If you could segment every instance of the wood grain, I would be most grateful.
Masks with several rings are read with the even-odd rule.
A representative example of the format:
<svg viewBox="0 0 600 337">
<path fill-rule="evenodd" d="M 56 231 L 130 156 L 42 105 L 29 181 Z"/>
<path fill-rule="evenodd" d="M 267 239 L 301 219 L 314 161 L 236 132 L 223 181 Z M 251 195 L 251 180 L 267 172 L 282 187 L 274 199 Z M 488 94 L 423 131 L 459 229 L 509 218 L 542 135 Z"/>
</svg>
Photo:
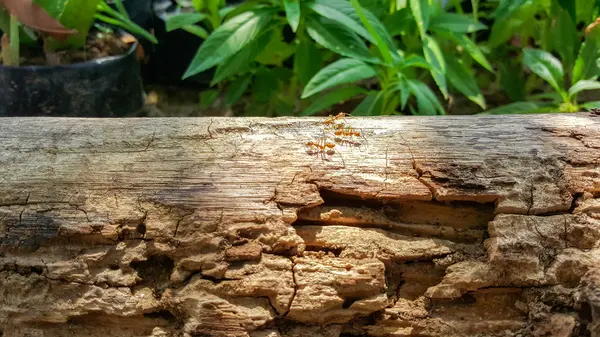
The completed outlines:
<svg viewBox="0 0 600 337">
<path fill-rule="evenodd" d="M 346 122 L 362 134 L 336 146 L 333 155 L 309 154 L 305 144 L 324 135 L 323 118 L 211 118 L 103 119 L 7 118 L 0 123 L 0 330 L 7 336 L 285 336 L 523 336 L 600 336 L 600 141 L 600 117 L 584 113 L 518 116 L 346 118 Z"/>
</svg>

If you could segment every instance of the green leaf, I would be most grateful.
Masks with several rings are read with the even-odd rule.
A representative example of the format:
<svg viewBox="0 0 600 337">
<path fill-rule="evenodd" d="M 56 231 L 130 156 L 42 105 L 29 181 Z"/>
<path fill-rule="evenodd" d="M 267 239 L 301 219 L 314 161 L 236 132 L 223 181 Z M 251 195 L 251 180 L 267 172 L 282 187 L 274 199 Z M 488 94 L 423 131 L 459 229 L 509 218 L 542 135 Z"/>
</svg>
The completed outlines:
<svg viewBox="0 0 600 337">
<path fill-rule="evenodd" d="M 555 106 L 551 103 L 547 102 L 516 102 L 496 108 L 488 110 L 480 114 L 520 114 L 535 113 L 540 111 L 540 109 L 552 106 Z"/>
<path fill-rule="evenodd" d="M 229 87 L 226 96 L 226 104 L 231 106 L 237 102 L 248 88 L 251 82 L 252 78 L 252 74 L 247 74 L 244 76 L 239 77 L 232 82 Z"/>
<path fill-rule="evenodd" d="M 588 80 L 600 76 L 600 68 L 597 61 L 600 59 L 600 26 L 598 26 L 592 30 L 581 47 L 573 69 L 572 83 L 575 83 L 580 80 Z"/>
<path fill-rule="evenodd" d="M 351 114 L 355 116 L 370 116 L 375 115 L 382 111 L 383 99 L 383 92 L 379 91 L 380 92 L 373 92 L 369 93 L 357 107 L 353 110 Z"/>
<path fill-rule="evenodd" d="M 65 7 L 60 16 L 59 21 L 66 27 L 72 29 L 76 29 L 78 33 L 69 37 L 66 42 L 59 43 L 60 46 L 65 44 L 76 48 L 84 46 L 87 40 L 90 28 L 91 28 L 94 22 L 97 11 L 97 7 L 101 2 L 101 0 L 70 0 L 65 3 Z"/>
<path fill-rule="evenodd" d="M 401 70 L 406 68 L 417 67 L 429 70 L 433 70 L 429 62 L 425 59 L 417 55 L 411 55 L 407 57 L 406 57 L 403 62 L 399 65 L 398 69 Z"/>
<path fill-rule="evenodd" d="M 54 18 L 59 18 L 65 8 L 65 6 L 68 0 L 34 0 L 33 2 L 43 8 L 48 14 Z"/>
<path fill-rule="evenodd" d="M 301 10 L 299 0 L 283 0 L 287 20 L 294 33 L 296 32 L 299 25 L 301 14 Z"/>
<path fill-rule="evenodd" d="M 205 1 L 203 0 L 192 0 L 192 4 L 195 10 L 199 12 L 200 11 L 205 8 Z"/>
<path fill-rule="evenodd" d="M 428 0 L 409 0 L 410 6 L 412 12 L 421 36 L 423 38 L 425 37 L 429 25 L 430 17 L 431 13 Z"/>
<path fill-rule="evenodd" d="M 316 0 L 313 2 L 309 2 L 309 7 L 315 12 L 326 18 L 328 18 L 337 22 L 351 30 L 366 39 L 373 44 L 377 43 L 376 38 L 363 26 L 361 18 L 352 5 L 346 0 Z M 385 27 L 373 13 L 363 8 L 363 13 L 367 20 L 372 26 L 379 36 L 383 38 L 385 43 L 390 50 L 396 50 L 393 41 L 387 32 Z"/>
<path fill-rule="evenodd" d="M 255 59 L 258 63 L 266 65 L 272 65 L 281 67 L 283 62 L 295 53 L 295 45 L 286 43 L 283 36 L 282 29 L 275 29 L 273 34 L 271 34 L 271 39 L 267 46 L 263 46 L 262 51 Z"/>
<path fill-rule="evenodd" d="M 539 21 L 535 20 L 535 15 L 538 14 L 538 6 L 531 1 L 527 0 L 518 6 L 505 17 L 497 17 L 492 26 L 490 36 L 488 40 L 488 44 L 490 48 L 496 48 L 506 43 L 516 34 L 528 33 L 535 29 L 540 30 L 535 26 L 532 25 Z M 521 0 L 516 0 L 515 3 L 520 1 Z"/>
<path fill-rule="evenodd" d="M 411 91 L 407 85 L 406 81 L 403 76 L 402 74 L 399 74 L 400 79 L 392 84 L 389 88 L 390 92 L 393 93 L 397 91 L 400 92 L 400 97 L 401 109 L 404 110 L 411 94 Z"/>
<path fill-rule="evenodd" d="M 564 75 L 562 66 L 559 60 L 549 53 L 545 51 L 536 49 L 524 48 L 524 58 L 523 60 L 526 66 L 552 86 L 559 93 L 565 93 L 563 86 L 564 80 Z"/>
<path fill-rule="evenodd" d="M 348 83 L 370 78 L 376 76 L 375 70 L 360 60 L 350 59 L 341 59 L 329 65 L 317 73 L 309 82 L 304 89 L 302 96 L 303 99 L 324 90 L 341 84 Z"/>
<path fill-rule="evenodd" d="M 242 50 L 218 65 L 213 79 L 211 85 L 218 83 L 236 74 L 242 73 L 248 69 L 250 65 L 267 45 L 271 39 L 272 33 L 268 32 L 263 34 L 246 46 Z"/>
<path fill-rule="evenodd" d="M 200 95 L 200 106 L 203 108 L 209 108 L 215 102 L 219 95 L 219 91 L 217 90 L 209 89 L 211 90 L 206 90 L 201 92 Z"/>
<path fill-rule="evenodd" d="M 224 18 L 230 13 L 237 8 L 237 5 L 229 5 L 225 7 L 224 7 L 219 10 L 219 16 L 220 18 Z"/>
<path fill-rule="evenodd" d="M 574 23 L 577 21 L 576 10 L 576 1 L 574 0 L 558 0 L 558 4 L 564 9 L 566 13 L 568 13 Z"/>
<path fill-rule="evenodd" d="M 448 92 L 447 85 L 445 77 L 446 71 L 446 66 L 443 54 L 440 48 L 435 39 L 425 34 L 423 41 L 423 48 L 424 54 L 426 59 L 433 69 L 431 70 L 431 74 L 439 88 L 445 98 L 448 98 Z"/>
<path fill-rule="evenodd" d="M 379 32 L 374 29 L 374 26 L 377 25 L 383 26 L 374 16 L 366 17 L 366 11 L 361 6 L 358 0 L 350 0 L 352 4 L 359 16 L 363 24 L 367 29 L 376 42 L 375 44 L 383 58 L 386 64 L 393 65 L 394 62 L 390 48 L 388 44 L 386 44 L 387 41 L 391 41 L 391 38 L 384 27 L 383 32 Z M 373 20 L 377 20 L 377 22 L 370 22 Z M 386 34 L 384 36 L 380 35 L 380 33 Z"/>
<path fill-rule="evenodd" d="M 450 55 L 449 57 L 446 57 L 447 77 L 451 84 L 459 91 L 472 101 L 479 105 L 482 109 L 486 110 L 486 105 L 485 100 L 479 88 L 472 72 L 463 64 L 458 61 L 454 56 Z"/>
<path fill-rule="evenodd" d="M 273 17 L 276 12 L 272 10 L 256 10 L 258 11 L 247 12 L 239 15 L 226 22 L 214 31 L 201 46 L 192 61 L 182 79 L 184 79 L 199 73 L 216 65 L 238 52 L 264 32 L 273 20 Z"/>
<path fill-rule="evenodd" d="M 184 13 L 180 14 L 174 15 L 167 19 L 166 24 L 166 32 L 170 32 L 188 25 L 193 25 L 204 20 L 207 17 L 206 14 L 200 13 Z"/>
<path fill-rule="evenodd" d="M 355 10 L 349 2 L 344 0 L 316 0 L 308 4 L 309 8 L 323 17 L 328 18 L 337 22 L 363 37 L 373 43 L 376 41 L 374 39 L 362 25 Z"/>
<path fill-rule="evenodd" d="M 435 30 L 439 30 L 444 32 L 448 31 L 458 33 L 471 33 L 480 30 L 486 29 L 487 27 L 468 16 L 459 14 L 451 13 L 442 13 L 432 18 L 430 29 Z"/>
<path fill-rule="evenodd" d="M 580 45 L 580 42 L 576 26 L 570 15 L 565 10 L 560 10 L 558 17 L 556 26 L 553 35 L 556 40 L 555 49 L 560 55 L 565 69 L 571 69 Z"/>
<path fill-rule="evenodd" d="M 528 0 L 501 0 L 498 6 L 492 15 L 496 20 L 503 20 L 508 18 L 515 12 L 519 10 L 522 6 L 528 2 Z"/>
<path fill-rule="evenodd" d="M 332 106 L 343 102 L 359 94 L 366 93 L 365 89 L 355 86 L 351 86 L 349 87 L 337 88 L 313 101 L 311 105 L 299 115 L 303 116 L 314 115 L 314 114 L 324 110 Z"/>
<path fill-rule="evenodd" d="M 427 85 L 420 81 L 416 80 L 408 80 L 408 86 L 410 90 L 415 96 L 417 100 L 418 109 L 417 114 L 420 115 L 430 115 L 445 114 L 445 110 L 441 105 L 433 92 Z"/>
<path fill-rule="evenodd" d="M 391 36 L 396 36 L 406 32 L 410 29 L 411 26 L 416 25 L 416 23 L 411 12 L 409 8 L 404 8 L 398 11 L 397 11 L 391 15 L 386 16 L 383 23 L 386 29 Z"/>
<path fill-rule="evenodd" d="M 591 101 L 581 104 L 580 106 L 586 109 L 590 110 L 594 108 L 595 109 L 599 109 L 600 107 L 600 101 Z"/>
<path fill-rule="evenodd" d="M 203 39 L 209 38 L 208 37 L 209 33 L 202 27 L 197 25 L 187 25 L 180 28 L 185 31 L 195 35 Z"/>
<path fill-rule="evenodd" d="M 466 36 L 461 34 L 449 34 L 456 42 L 459 45 L 478 63 L 482 66 L 489 71 L 493 73 L 493 69 L 483 53 L 479 47 L 470 39 Z"/>
<path fill-rule="evenodd" d="M 308 39 L 302 38 L 296 49 L 296 52 L 294 56 L 294 72 L 296 77 L 302 86 L 306 85 L 313 76 L 321 69 L 323 61 L 321 54 L 313 42 Z"/>
<path fill-rule="evenodd" d="M 595 90 L 600 89 L 600 82 L 596 81 L 586 80 L 580 80 L 571 87 L 568 91 L 568 96 L 570 100 L 573 96 L 574 96 L 583 91 L 590 90 Z"/>
<path fill-rule="evenodd" d="M 374 63 L 380 63 L 379 59 L 371 55 L 369 50 L 357 34 L 336 22 L 324 18 L 320 20 L 309 17 L 307 20 L 307 29 L 308 33 L 317 43 L 330 50 L 343 56 Z"/>
</svg>

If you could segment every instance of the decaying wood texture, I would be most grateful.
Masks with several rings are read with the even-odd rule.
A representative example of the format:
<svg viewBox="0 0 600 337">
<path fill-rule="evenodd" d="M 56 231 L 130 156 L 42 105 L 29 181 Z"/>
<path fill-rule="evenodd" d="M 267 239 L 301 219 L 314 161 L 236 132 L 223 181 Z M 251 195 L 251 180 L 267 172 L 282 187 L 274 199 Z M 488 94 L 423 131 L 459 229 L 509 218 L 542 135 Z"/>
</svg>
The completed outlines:
<svg viewBox="0 0 600 337">
<path fill-rule="evenodd" d="M 208 336 L 212 337 L 471 336 L 600 336 L 600 118 L 586 113 L 526 116 L 417 118 L 348 118 L 347 122 L 363 133 L 357 143 L 338 146 L 331 158 L 307 154 L 305 144 L 323 133 L 322 119 L 29 119 L 3 119 L 0 128 L 0 336 Z"/>
</svg>

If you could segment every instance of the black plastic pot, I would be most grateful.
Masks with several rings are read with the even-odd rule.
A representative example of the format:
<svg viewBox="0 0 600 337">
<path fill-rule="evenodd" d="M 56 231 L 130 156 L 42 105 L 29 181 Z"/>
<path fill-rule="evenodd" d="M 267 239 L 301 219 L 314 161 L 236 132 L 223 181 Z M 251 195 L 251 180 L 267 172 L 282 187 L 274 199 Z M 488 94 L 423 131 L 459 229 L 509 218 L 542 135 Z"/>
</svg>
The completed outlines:
<svg viewBox="0 0 600 337">
<path fill-rule="evenodd" d="M 140 66 L 136 56 L 137 45 L 133 44 L 126 54 L 118 56 L 113 56 L 70 65 L 50 66 L 34 66 L 8 67 L 0 66 L 0 116 L 64 116 L 87 117 L 120 117 L 138 111 L 144 104 L 142 80 L 140 74 Z"/>
</svg>

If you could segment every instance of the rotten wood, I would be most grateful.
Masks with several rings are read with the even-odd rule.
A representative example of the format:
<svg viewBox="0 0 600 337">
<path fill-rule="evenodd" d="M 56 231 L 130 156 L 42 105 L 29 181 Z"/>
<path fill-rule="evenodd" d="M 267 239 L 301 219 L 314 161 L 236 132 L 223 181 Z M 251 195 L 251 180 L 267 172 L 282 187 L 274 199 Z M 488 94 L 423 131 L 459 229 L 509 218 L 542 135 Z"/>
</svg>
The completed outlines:
<svg viewBox="0 0 600 337">
<path fill-rule="evenodd" d="M 100 119 L 8 118 L 0 122 L 0 336 L 209 336 L 214 337 L 381 336 L 600 336 L 600 117 L 583 113 L 523 116 L 416 118 L 346 118 L 347 123 L 362 135 L 335 147 L 333 155 L 309 154 L 305 144 L 323 135 L 323 118 L 263 118 Z"/>
</svg>

